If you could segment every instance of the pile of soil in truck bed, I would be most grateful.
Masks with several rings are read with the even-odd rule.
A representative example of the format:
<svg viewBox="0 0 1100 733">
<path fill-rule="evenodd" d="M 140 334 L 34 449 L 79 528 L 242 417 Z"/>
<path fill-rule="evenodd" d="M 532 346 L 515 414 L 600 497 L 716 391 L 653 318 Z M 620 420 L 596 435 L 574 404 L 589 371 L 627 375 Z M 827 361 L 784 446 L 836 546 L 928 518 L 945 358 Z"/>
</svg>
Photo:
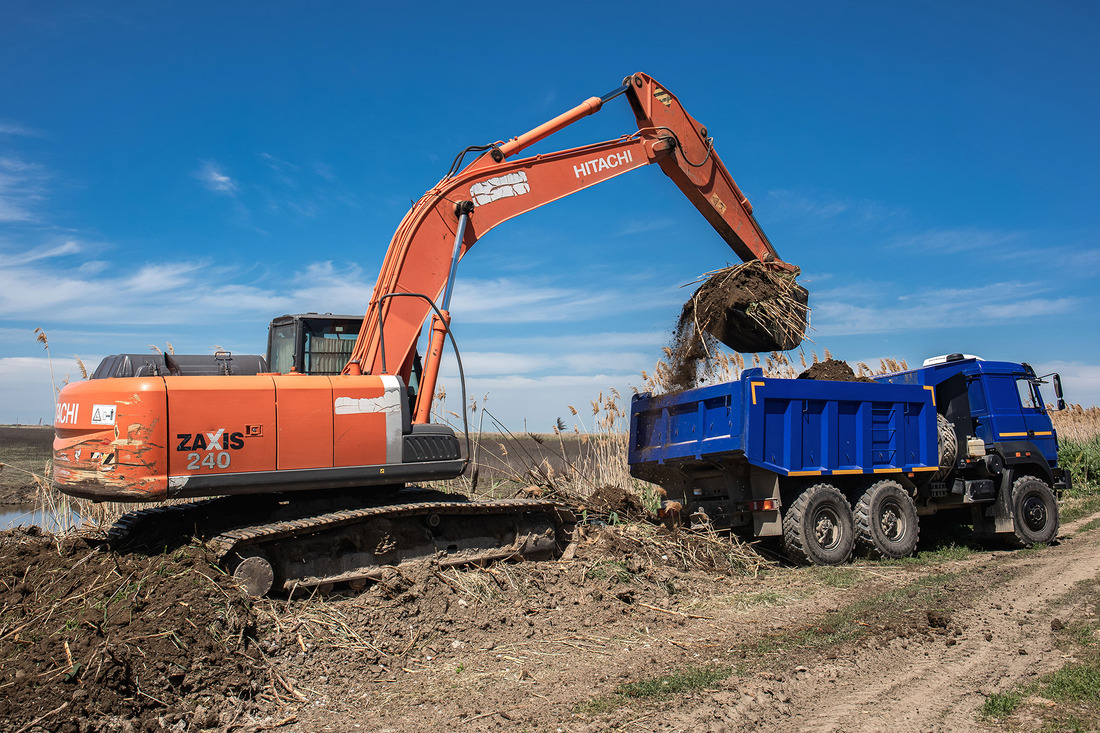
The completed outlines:
<svg viewBox="0 0 1100 733">
<path fill-rule="evenodd" d="M 829 359 L 822 362 L 815 363 L 798 375 L 798 379 L 853 382 L 857 381 L 864 382 L 874 381 L 867 377 L 857 377 L 850 365 L 844 361 L 835 359 Z"/>
</svg>

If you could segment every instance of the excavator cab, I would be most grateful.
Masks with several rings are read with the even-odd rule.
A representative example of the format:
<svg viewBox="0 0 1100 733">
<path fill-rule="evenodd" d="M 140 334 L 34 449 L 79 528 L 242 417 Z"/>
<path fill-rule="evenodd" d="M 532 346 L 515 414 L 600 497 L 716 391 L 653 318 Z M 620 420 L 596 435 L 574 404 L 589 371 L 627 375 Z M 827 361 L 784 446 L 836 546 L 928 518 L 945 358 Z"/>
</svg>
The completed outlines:
<svg viewBox="0 0 1100 733">
<path fill-rule="evenodd" d="M 267 360 L 270 370 L 279 374 L 298 373 L 313 375 L 336 375 L 340 374 L 348 360 L 362 325 L 363 317 L 312 313 L 279 316 L 272 320 L 269 329 Z"/>
</svg>

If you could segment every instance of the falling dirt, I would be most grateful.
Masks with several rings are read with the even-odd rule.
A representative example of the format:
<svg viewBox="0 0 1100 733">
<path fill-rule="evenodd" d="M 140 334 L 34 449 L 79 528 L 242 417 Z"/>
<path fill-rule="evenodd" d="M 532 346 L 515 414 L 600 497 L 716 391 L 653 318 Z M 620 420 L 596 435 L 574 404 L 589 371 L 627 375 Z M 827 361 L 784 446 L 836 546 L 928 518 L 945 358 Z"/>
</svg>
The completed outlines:
<svg viewBox="0 0 1100 733">
<path fill-rule="evenodd" d="M 857 377 L 851 367 L 845 361 L 834 359 L 827 359 L 826 361 L 815 363 L 798 375 L 798 379 L 853 382 L 869 382 L 874 381 L 867 377 Z"/>
</svg>

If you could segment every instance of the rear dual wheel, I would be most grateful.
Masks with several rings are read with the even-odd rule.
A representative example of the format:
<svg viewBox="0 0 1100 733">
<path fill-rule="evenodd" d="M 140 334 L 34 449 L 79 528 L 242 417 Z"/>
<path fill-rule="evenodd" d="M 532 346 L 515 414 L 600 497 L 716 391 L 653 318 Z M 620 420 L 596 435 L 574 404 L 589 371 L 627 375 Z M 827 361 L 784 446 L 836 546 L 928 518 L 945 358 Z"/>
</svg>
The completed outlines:
<svg viewBox="0 0 1100 733">
<path fill-rule="evenodd" d="M 838 565 L 847 562 L 851 555 L 855 544 L 855 531 L 851 507 L 842 493 L 830 484 L 817 484 L 803 491 L 788 508 L 783 519 L 783 543 L 786 554 L 793 561 L 805 564 L 826 565 Z"/>
<path fill-rule="evenodd" d="M 854 513 L 857 542 L 861 549 L 872 556 L 897 559 L 911 555 L 916 549 L 919 537 L 919 523 L 913 498 L 895 480 L 884 480 L 875 483 L 865 490 L 856 505 Z"/>
</svg>

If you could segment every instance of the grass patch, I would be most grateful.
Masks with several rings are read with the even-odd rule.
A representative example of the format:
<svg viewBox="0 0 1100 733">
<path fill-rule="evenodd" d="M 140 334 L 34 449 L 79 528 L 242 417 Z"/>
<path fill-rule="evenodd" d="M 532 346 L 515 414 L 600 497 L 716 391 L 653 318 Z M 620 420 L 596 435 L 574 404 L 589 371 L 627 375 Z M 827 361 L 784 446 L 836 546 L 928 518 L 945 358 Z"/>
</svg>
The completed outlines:
<svg viewBox="0 0 1100 733">
<path fill-rule="evenodd" d="M 573 712 L 585 714 L 600 714 L 609 712 L 633 699 L 646 699 L 657 700 L 684 693 L 705 689 L 723 681 L 738 671 L 734 667 L 722 665 L 711 664 L 706 666 L 684 668 L 665 675 L 624 683 L 618 686 L 612 695 L 607 695 L 594 698 L 575 707 Z"/>
<path fill-rule="evenodd" d="M 1001 719 L 1009 716 L 1019 707 L 1023 700 L 1022 694 L 1014 692 L 1007 693 L 996 693 L 986 698 L 980 712 L 981 717 L 986 720 L 992 720 Z"/>
<path fill-rule="evenodd" d="M 795 648 L 811 649 L 823 647 L 858 638 L 867 634 L 877 625 L 896 622 L 921 610 L 940 606 L 938 602 L 957 576 L 957 573 L 940 573 L 925 577 L 905 586 L 891 589 L 856 601 L 819 619 L 812 625 L 763 638 L 753 644 L 749 651 L 759 654 L 773 654 Z"/>
<path fill-rule="evenodd" d="M 704 667 L 683 669 L 662 676 L 621 684 L 615 693 L 630 698 L 660 698 L 706 688 L 724 680 L 733 674 L 734 668 L 725 666 L 709 665 Z"/>
<path fill-rule="evenodd" d="M 848 588 L 860 582 L 863 576 L 859 570 L 848 567 L 814 566 L 810 570 L 817 580 L 826 586 L 838 588 Z"/>
<path fill-rule="evenodd" d="M 970 558 L 975 552 L 981 549 L 978 545 L 969 543 L 960 544 L 953 541 L 946 544 L 929 549 L 920 551 L 911 556 L 897 559 L 887 558 L 871 561 L 881 565 L 924 565 L 944 562 L 965 560 Z"/>
<path fill-rule="evenodd" d="M 1100 528 L 1100 518 L 1097 518 L 1090 521 L 1081 527 L 1080 527 L 1079 531 L 1083 532 L 1090 531 L 1095 529 Z"/>
<path fill-rule="evenodd" d="M 1091 701 L 1100 705 L 1100 658 L 1093 654 L 1094 658 L 1081 662 L 1068 664 L 1044 677 L 1041 684 L 1046 696 L 1052 699 L 1062 701 Z"/>
</svg>

